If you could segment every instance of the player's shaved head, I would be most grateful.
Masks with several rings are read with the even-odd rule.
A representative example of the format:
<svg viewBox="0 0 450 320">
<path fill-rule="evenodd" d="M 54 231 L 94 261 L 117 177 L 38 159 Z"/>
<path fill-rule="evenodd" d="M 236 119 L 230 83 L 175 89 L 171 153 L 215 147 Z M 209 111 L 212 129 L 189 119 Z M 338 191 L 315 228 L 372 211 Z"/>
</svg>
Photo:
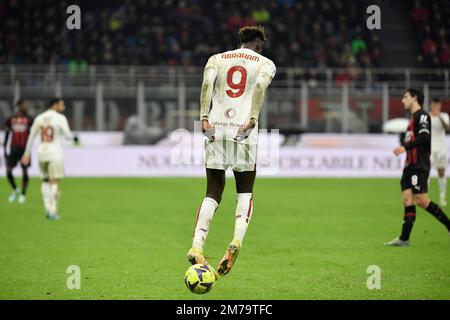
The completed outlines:
<svg viewBox="0 0 450 320">
<path fill-rule="evenodd" d="M 267 40 L 266 34 L 262 26 L 247 26 L 239 29 L 239 34 L 240 42 L 242 46 L 253 50 L 259 53 L 261 52 L 265 41 Z"/>
</svg>

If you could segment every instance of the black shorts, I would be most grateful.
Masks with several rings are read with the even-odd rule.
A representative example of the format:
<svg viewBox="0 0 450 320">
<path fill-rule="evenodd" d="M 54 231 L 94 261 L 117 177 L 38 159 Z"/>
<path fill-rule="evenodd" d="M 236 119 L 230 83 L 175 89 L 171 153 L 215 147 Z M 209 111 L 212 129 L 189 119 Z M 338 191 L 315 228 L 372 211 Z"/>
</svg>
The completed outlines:
<svg viewBox="0 0 450 320">
<path fill-rule="evenodd" d="M 402 191 L 409 189 L 412 189 L 413 194 L 428 193 L 428 185 L 429 171 L 424 171 L 412 170 L 404 169 L 401 181 L 401 185 Z"/>
<path fill-rule="evenodd" d="M 10 153 L 7 155 L 6 162 L 7 166 L 10 167 L 14 168 L 21 160 L 25 151 L 25 149 L 23 148 L 13 148 L 15 149 L 11 149 Z M 28 166 L 25 167 L 29 167 L 29 164 Z M 24 167 L 23 164 L 22 167 Z"/>
</svg>

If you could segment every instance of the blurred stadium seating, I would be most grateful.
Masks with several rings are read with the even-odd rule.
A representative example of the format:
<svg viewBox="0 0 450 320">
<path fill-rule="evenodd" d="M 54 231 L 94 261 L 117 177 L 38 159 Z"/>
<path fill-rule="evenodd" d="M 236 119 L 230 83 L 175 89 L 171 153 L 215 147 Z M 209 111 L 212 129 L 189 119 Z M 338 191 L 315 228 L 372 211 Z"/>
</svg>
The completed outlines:
<svg viewBox="0 0 450 320">
<path fill-rule="evenodd" d="M 411 17 L 417 29 L 417 32 L 421 46 L 421 51 L 418 57 L 418 62 L 425 67 L 443 67 L 447 68 L 450 67 L 450 8 L 446 0 L 431 1 L 415 0 L 414 6 L 411 10 Z"/>
<path fill-rule="evenodd" d="M 277 66 L 342 67 L 357 65 L 364 67 L 383 66 L 378 34 L 365 29 L 365 16 L 357 13 L 365 11 L 368 2 L 347 0 L 303 1 L 286 0 L 268 1 L 216 1 L 196 0 L 166 1 L 120 1 L 116 0 L 102 1 L 61 1 L 47 0 L 35 1 L 29 0 L 19 1 L 2 1 L 0 12 L 5 40 L 0 55 L 0 63 L 31 64 L 69 64 L 74 69 L 83 69 L 92 64 L 127 65 L 202 65 L 212 52 L 226 51 L 235 48 L 238 42 L 236 30 L 243 25 L 263 24 L 270 36 L 266 52 L 269 57 L 277 61 Z M 82 32 L 75 32 L 65 29 L 66 16 L 61 14 L 68 5 L 78 3 L 82 9 L 83 21 Z"/>
<path fill-rule="evenodd" d="M 270 37 L 264 53 L 276 62 L 278 71 L 269 91 L 260 121 L 263 128 L 278 128 L 285 132 L 380 133 L 386 120 L 404 115 L 399 98 L 406 87 L 415 86 L 425 90 L 426 104 L 433 95 L 443 98 L 445 112 L 450 110 L 449 35 L 449 10 L 445 0 L 425 1 L 362 1 L 340 0 L 217 1 L 195 0 L 137 1 L 99 0 L 94 1 L 2 0 L 0 7 L 0 123 L 13 111 L 14 102 L 21 96 L 29 99 L 33 114 L 41 111 L 50 97 L 56 95 L 65 97 L 70 124 L 77 131 L 132 131 L 131 125 L 138 126 L 142 132 L 152 133 L 150 137 L 133 137 L 130 141 L 157 141 L 166 133 L 178 128 L 193 129 L 193 123 L 198 117 L 198 101 L 203 65 L 212 53 L 233 49 L 237 46 L 236 28 L 249 24 L 262 24 Z M 373 3 L 382 5 L 382 11 L 396 14 L 384 15 L 382 30 L 367 30 L 366 25 L 366 7 Z M 82 10 L 82 30 L 68 30 L 65 25 L 67 16 L 66 9 L 69 4 L 78 4 Z M 409 36 L 403 43 L 384 43 L 394 34 Z M 415 61 L 410 66 L 396 65 L 395 61 Z"/>
</svg>

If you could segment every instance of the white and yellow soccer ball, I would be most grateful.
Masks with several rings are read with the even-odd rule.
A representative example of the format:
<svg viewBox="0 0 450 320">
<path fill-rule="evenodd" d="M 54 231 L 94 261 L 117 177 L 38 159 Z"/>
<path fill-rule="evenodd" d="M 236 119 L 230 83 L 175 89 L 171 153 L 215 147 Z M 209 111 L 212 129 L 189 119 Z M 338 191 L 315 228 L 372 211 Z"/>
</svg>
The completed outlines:
<svg viewBox="0 0 450 320">
<path fill-rule="evenodd" d="M 214 273 L 209 266 L 201 264 L 195 264 L 188 268 L 186 272 L 184 280 L 187 287 L 190 291 L 196 294 L 204 294 L 210 291 L 213 287 L 216 279 Z"/>
</svg>

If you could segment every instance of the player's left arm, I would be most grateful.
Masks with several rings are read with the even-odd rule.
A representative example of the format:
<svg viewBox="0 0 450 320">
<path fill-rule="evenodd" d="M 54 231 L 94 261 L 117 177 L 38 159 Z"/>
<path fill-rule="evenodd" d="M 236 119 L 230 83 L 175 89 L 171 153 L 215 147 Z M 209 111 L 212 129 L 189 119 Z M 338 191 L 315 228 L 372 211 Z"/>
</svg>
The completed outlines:
<svg viewBox="0 0 450 320">
<path fill-rule="evenodd" d="M 235 140 L 240 141 L 246 139 L 250 134 L 252 130 L 256 125 L 259 118 L 260 113 L 263 103 L 266 91 L 276 73 L 276 68 L 274 64 L 270 61 L 261 67 L 257 77 L 251 103 L 250 119 L 248 123 L 244 127 L 239 129 Z"/>
<path fill-rule="evenodd" d="M 394 155 L 398 155 L 406 151 L 423 144 L 430 143 L 431 138 L 430 134 L 431 128 L 431 120 L 430 116 L 427 114 L 425 115 L 420 115 L 420 117 L 418 121 L 418 124 L 416 123 L 418 130 L 418 136 L 412 141 L 407 143 L 403 146 L 397 147 L 394 151 Z"/>
</svg>

